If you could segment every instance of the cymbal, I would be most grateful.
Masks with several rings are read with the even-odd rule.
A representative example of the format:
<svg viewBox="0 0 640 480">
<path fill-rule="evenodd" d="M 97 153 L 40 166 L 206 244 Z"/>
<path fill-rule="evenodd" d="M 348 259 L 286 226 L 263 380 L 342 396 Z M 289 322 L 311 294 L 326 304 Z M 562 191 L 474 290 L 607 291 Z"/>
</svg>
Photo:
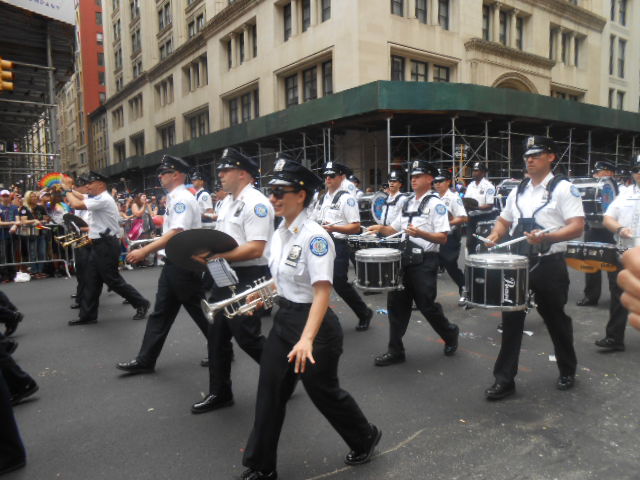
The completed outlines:
<svg viewBox="0 0 640 480">
<path fill-rule="evenodd" d="M 206 252 L 213 254 L 221 253 L 229 251 L 237 247 L 238 245 L 235 239 L 229 235 L 220 231 L 209 229 L 193 229 L 180 232 L 171 238 L 167 244 L 166 249 L 166 256 L 173 263 L 188 270 L 196 272 L 201 272 L 206 271 L 207 266 L 191 258 L 192 256 Z"/>
<path fill-rule="evenodd" d="M 63 221 L 66 223 L 72 223 L 79 227 L 88 227 L 88 224 L 81 218 L 75 215 L 70 213 L 67 213 L 63 215 Z"/>
</svg>

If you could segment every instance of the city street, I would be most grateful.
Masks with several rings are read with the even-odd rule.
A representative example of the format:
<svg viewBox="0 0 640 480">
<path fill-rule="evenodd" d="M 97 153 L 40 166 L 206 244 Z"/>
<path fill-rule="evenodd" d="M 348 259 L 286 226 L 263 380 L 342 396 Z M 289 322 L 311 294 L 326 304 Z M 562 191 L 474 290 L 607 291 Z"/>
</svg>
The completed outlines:
<svg viewBox="0 0 640 480">
<path fill-rule="evenodd" d="M 432 329 L 418 312 L 414 312 L 405 340 L 407 363 L 383 368 L 373 367 L 373 357 L 386 350 L 387 332 L 385 295 L 363 297 L 377 312 L 369 332 L 355 332 L 356 317 L 337 298 L 332 302 L 346 332 L 340 379 L 370 419 L 384 431 L 377 455 L 370 464 L 351 469 L 342 463 L 348 448 L 311 403 L 300 384 L 291 400 L 279 446 L 279 474 L 281 479 L 460 479 L 579 480 L 609 478 L 636 479 L 640 382 L 637 372 L 640 333 L 628 328 L 625 353 L 602 354 L 592 343 L 603 335 L 608 305 L 608 292 L 596 308 L 575 307 L 583 286 L 582 275 L 573 271 L 568 313 L 573 317 L 579 364 L 576 388 L 567 392 L 556 391 L 557 367 L 551 357 L 551 343 L 538 313 L 528 315 L 515 397 L 492 403 L 484 400 L 483 390 L 493 383 L 492 366 L 499 347 L 498 314 L 476 309 L 466 311 L 456 306 L 458 295 L 446 273 L 440 280 L 439 299 L 450 319 L 461 326 L 460 348 L 454 357 L 445 357 Z M 40 392 L 14 410 L 29 454 L 26 468 L 6 476 L 7 480 L 32 479 L 236 479 L 242 471 L 242 452 L 252 425 L 258 367 L 237 347 L 233 369 L 235 406 L 196 417 L 189 412 L 190 405 L 207 392 L 207 370 L 198 365 L 205 354 L 205 341 L 184 311 L 180 313 L 157 365 L 156 374 L 127 377 L 114 368 L 116 362 L 132 359 L 140 347 L 145 321 L 131 321 L 134 310 L 113 293 L 103 293 L 98 325 L 69 327 L 66 322 L 76 316 L 69 295 L 75 288 L 75 280 L 52 279 L 3 286 L 3 290 L 26 315 L 14 338 L 20 343 L 14 359 L 40 382 Z M 154 296 L 159 268 L 125 272 L 126 279 L 150 299 Z M 272 320 L 266 319 L 262 330 L 268 332 Z"/>
</svg>

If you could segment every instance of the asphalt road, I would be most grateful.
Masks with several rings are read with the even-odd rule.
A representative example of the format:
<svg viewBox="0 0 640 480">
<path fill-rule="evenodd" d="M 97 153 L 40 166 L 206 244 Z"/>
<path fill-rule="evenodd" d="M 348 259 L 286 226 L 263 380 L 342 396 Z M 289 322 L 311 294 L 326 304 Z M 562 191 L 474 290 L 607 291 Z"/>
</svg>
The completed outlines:
<svg viewBox="0 0 640 480">
<path fill-rule="evenodd" d="M 581 275 L 573 271 L 568 313 L 573 317 L 579 365 L 576 388 L 566 392 L 556 391 L 557 365 L 549 358 L 552 346 L 540 317 L 533 311 L 528 316 L 522 354 L 516 395 L 501 402 L 487 402 L 482 393 L 493 381 L 491 370 L 501 341 L 496 329 L 497 315 L 476 309 L 466 311 L 456 306 L 457 293 L 446 273 L 439 283 L 439 299 L 451 321 L 461 325 L 460 351 L 453 357 L 444 357 L 436 335 L 419 313 L 415 311 L 405 339 L 407 363 L 383 368 L 373 366 L 373 356 L 386 351 L 387 321 L 385 313 L 377 313 L 369 332 L 355 332 L 356 317 L 336 298 L 333 303 L 345 330 L 345 346 L 341 364 L 341 382 L 383 432 L 378 454 L 370 464 L 348 469 L 342 462 L 348 448 L 313 406 L 300 385 L 290 403 L 279 447 L 279 474 L 282 479 L 494 479 L 543 480 L 629 479 L 640 478 L 637 465 L 640 377 L 637 373 L 640 333 L 628 329 L 625 353 L 602 354 L 592 343 L 603 335 L 608 305 L 608 292 L 597 308 L 575 307 L 583 286 Z M 26 316 L 15 337 L 20 344 L 14 358 L 37 379 L 41 388 L 34 398 L 15 409 L 28 453 L 28 467 L 4 478 L 9 479 L 234 479 L 242 472 L 241 457 L 252 424 L 258 366 L 237 347 L 233 371 L 235 406 L 195 417 L 188 407 L 203 396 L 207 387 L 207 370 L 198 365 L 205 352 L 204 339 L 185 312 L 181 311 L 153 375 L 122 377 L 113 365 L 136 356 L 146 322 L 130 320 L 134 310 L 114 294 L 103 293 L 99 324 L 72 328 L 65 323 L 76 315 L 68 308 L 76 280 L 50 279 L 2 287 Z M 158 268 L 125 272 L 126 279 L 152 300 L 159 272 Z M 364 297 L 373 308 L 387 308 L 385 295 Z M 263 329 L 267 333 L 272 320 L 265 319 Z"/>
</svg>

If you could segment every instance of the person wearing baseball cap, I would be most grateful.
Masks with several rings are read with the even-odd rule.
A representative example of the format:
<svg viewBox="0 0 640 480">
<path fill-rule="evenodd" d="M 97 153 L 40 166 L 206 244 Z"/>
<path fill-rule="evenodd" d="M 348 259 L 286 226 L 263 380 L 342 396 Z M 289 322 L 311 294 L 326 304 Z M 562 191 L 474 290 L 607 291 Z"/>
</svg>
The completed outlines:
<svg viewBox="0 0 640 480">
<path fill-rule="evenodd" d="M 474 211 L 469 211 L 468 233 L 466 240 L 466 248 L 469 253 L 475 253 L 479 241 L 471 234 L 475 233 L 478 222 L 491 220 L 495 217 L 497 212 L 494 212 L 494 206 L 495 186 L 486 178 L 487 168 L 485 164 L 481 162 L 474 162 L 472 173 L 473 178 L 467 186 L 464 195 L 464 199 L 471 199 L 477 201 L 477 206 Z"/>
<path fill-rule="evenodd" d="M 348 272 L 350 257 L 350 252 L 347 242 L 347 237 L 361 232 L 360 216 L 358 204 L 355 195 L 356 191 L 355 186 L 345 178 L 352 172 L 347 166 L 337 162 L 329 162 L 324 165 L 323 174 L 325 181 L 326 193 L 318 199 L 312 218 L 319 223 L 330 233 L 335 245 L 336 251 L 333 273 L 333 285 L 336 292 L 347 304 L 356 315 L 359 320 L 355 331 L 364 331 L 368 329 L 374 313 L 364 302 L 352 284 L 348 280 Z"/>
<path fill-rule="evenodd" d="M 444 355 L 449 356 L 454 355 L 458 346 L 459 328 L 447 319 L 440 304 L 436 302 L 437 288 L 438 253 L 440 246 L 446 243 L 450 229 L 446 206 L 432 189 L 434 179 L 439 173 L 431 163 L 421 159 L 412 161 L 409 171 L 413 193 L 400 214 L 391 226 L 375 225 L 368 229 L 385 236 L 402 232 L 407 236 L 406 259 L 402 274 L 403 289 L 390 291 L 387 298 L 387 304 L 389 323 L 389 339 L 387 352 L 375 357 L 375 366 L 385 366 L 405 362 L 405 351 L 402 339 L 407 330 L 414 302 L 431 326 L 444 342 Z"/>
</svg>

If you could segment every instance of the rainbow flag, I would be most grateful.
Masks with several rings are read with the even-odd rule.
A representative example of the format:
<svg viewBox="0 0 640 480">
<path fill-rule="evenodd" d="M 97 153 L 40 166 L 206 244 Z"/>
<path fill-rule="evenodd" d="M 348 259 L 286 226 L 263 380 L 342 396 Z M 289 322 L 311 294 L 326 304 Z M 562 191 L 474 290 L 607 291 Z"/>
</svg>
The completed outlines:
<svg viewBox="0 0 640 480">
<path fill-rule="evenodd" d="M 40 181 L 39 186 L 46 188 L 50 188 L 57 184 L 62 184 L 62 180 L 65 178 L 71 178 L 63 173 L 57 172 L 53 172 L 44 176 Z"/>
</svg>

